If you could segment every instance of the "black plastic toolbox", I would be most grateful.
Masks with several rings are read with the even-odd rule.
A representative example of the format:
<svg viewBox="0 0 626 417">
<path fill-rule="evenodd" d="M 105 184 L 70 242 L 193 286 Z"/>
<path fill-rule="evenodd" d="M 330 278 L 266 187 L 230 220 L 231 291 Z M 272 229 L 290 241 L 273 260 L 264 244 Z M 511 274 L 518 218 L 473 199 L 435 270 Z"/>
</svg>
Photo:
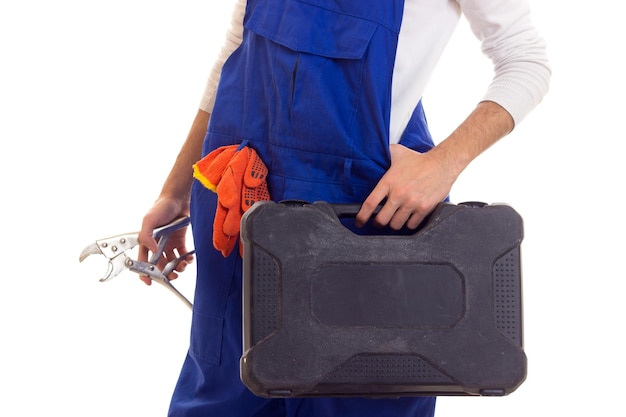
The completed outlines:
<svg viewBox="0 0 626 417">
<path fill-rule="evenodd" d="M 260 202 L 246 212 L 242 219 L 241 236 L 244 247 L 243 291 L 244 353 L 241 362 L 241 380 L 256 395 L 267 397 L 350 396 L 374 397 L 432 395 L 507 395 L 516 389 L 526 378 L 527 362 L 523 347 L 522 298 L 520 247 L 523 237 L 523 223 L 518 213 L 508 205 L 476 203 L 441 203 L 415 233 L 400 235 L 358 235 L 343 226 L 341 217 L 357 210 L 351 206 L 336 206 L 324 202 L 306 203 L 284 203 Z"/>
</svg>

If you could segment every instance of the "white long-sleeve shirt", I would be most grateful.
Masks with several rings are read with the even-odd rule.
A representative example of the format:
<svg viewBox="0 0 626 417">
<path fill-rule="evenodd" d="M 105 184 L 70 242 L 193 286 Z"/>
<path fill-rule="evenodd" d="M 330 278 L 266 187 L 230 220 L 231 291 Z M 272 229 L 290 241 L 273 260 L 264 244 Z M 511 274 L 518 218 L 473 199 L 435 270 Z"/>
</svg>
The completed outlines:
<svg viewBox="0 0 626 417">
<path fill-rule="evenodd" d="M 543 41 L 531 22 L 528 0 L 405 0 L 403 21 L 400 32 L 393 77 L 390 129 L 390 143 L 397 143 L 426 87 L 428 81 L 462 15 L 466 17 L 474 34 L 482 42 L 482 51 L 492 60 L 494 67 L 493 79 L 482 99 L 496 102 L 509 112 L 517 125 L 539 102 L 547 92 L 551 73 Z M 215 94 L 224 62 L 242 41 L 243 21 L 247 0 L 237 0 L 225 42 L 211 72 L 199 108 L 211 113 L 215 100 Z"/>
</svg>

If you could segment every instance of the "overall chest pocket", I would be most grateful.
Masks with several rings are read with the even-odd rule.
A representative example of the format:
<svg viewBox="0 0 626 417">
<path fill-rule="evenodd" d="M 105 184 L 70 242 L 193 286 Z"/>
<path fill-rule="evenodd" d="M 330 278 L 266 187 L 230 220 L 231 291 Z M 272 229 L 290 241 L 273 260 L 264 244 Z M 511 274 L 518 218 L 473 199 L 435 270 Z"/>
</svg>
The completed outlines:
<svg viewBox="0 0 626 417">
<path fill-rule="evenodd" d="M 273 116 L 272 137 L 268 139 L 275 144 L 304 151 L 349 156 L 354 126 L 361 97 L 365 61 L 373 58 L 369 43 L 381 24 L 374 21 L 320 6 L 313 1 L 281 1 L 251 0 L 244 25 L 247 30 L 264 39 L 267 46 L 264 51 L 272 69 L 266 83 L 276 86 L 272 96 L 278 98 L 276 106 L 280 107 Z"/>
</svg>

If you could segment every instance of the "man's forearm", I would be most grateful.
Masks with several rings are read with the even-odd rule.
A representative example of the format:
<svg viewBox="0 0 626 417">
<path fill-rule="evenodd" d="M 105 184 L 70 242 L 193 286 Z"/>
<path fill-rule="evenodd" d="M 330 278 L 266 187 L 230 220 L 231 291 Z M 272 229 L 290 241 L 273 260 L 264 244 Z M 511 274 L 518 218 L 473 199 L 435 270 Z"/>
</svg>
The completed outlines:
<svg viewBox="0 0 626 417">
<path fill-rule="evenodd" d="M 202 110 L 199 110 L 193 122 L 188 135 L 165 182 L 161 192 L 160 197 L 171 198 L 188 201 L 193 180 L 193 172 L 192 165 L 198 161 L 201 157 L 202 144 L 205 137 L 210 114 Z"/>
<path fill-rule="evenodd" d="M 501 106 L 491 101 L 485 101 L 480 103 L 461 125 L 447 138 L 432 150 L 442 156 L 455 179 L 459 176 L 462 171 L 478 156 L 501 138 L 507 135 L 514 127 L 514 121 L 510 114 Z"/>
</svg>

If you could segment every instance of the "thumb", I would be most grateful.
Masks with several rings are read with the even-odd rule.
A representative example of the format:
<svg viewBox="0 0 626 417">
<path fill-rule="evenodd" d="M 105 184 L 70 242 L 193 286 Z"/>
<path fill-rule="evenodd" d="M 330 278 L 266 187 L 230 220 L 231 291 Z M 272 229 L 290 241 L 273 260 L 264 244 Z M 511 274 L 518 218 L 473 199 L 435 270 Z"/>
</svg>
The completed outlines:
<svg viewBox="0 0 626 417">
<path fill-rule="evenodd" d="M 156 240 L 153 236 L 154 230 L 157 227 L 152 224 L 154 223 L 151 219 L 145 218 L 142 223 L 141 229 L 138 235 L 138 240 L 140 245 L 144 247 L 148 250 L 154 252 L 158 249 L 158 245 Z"/>
<path fill-rule="evenodd" d="M 152 234 L 153 233 L 150 227 L 142 225 L 142 229 L 139 234 L 138 238 L 140 245 L 138 251 L 138 261 L 143 262 L 148 262 L 149 258 L 149 252 L 156 252 L 158 248 L 158 245 Z M 147 285 L 151 285 L 152 281 L 149 277 L 145 276 L 140 276 L 141 281 L 142 281 Z"/>
</svg>

